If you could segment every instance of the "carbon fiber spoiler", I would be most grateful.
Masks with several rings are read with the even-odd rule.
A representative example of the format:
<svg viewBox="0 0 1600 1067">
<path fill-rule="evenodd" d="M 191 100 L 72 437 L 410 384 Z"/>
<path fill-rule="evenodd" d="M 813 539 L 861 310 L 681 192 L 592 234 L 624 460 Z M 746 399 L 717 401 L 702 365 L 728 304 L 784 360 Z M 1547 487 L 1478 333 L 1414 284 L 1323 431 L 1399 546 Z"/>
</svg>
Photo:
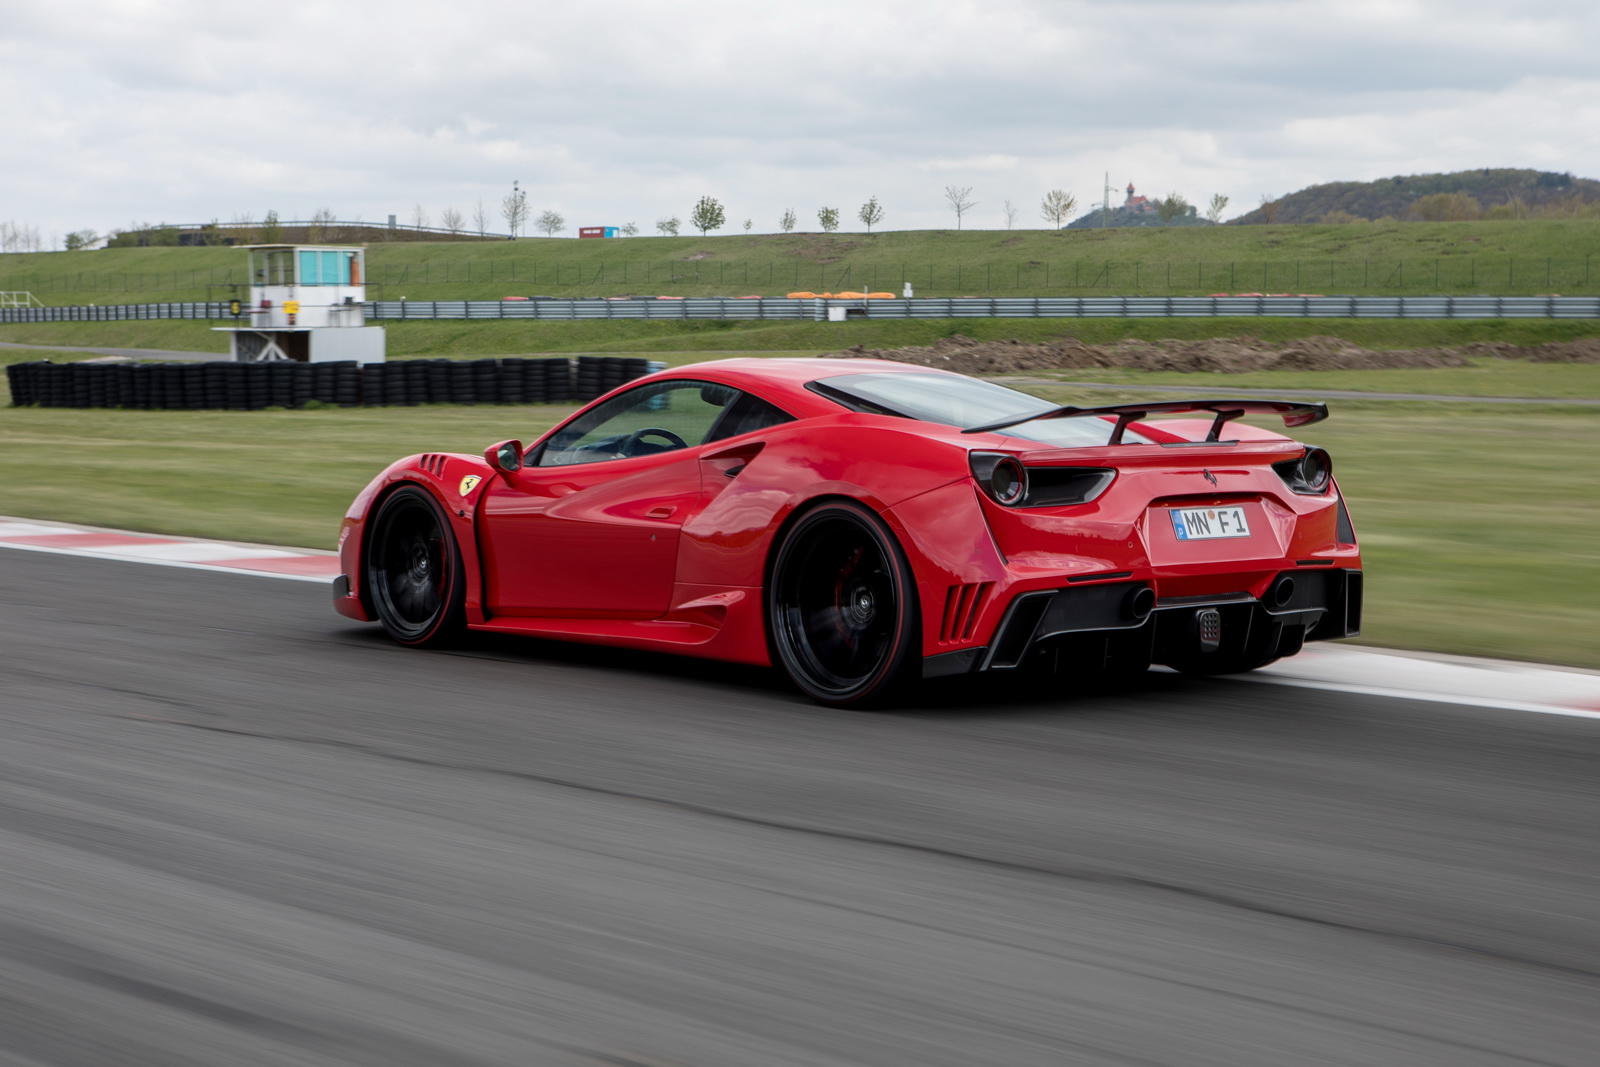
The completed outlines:
<svg viewBox="0 0 1600 1067">
<path fill-rule="evenodd" d="M 1117 420 L 1108 444 L 1119 444 L 1128 424 L 1154 415 L 1188 412 L 1208 412 L 1215 416 L 1205 441 L 1217 441 L 1225 423 L 1249 413 L 1271 413 L 1280 415 L 1286 427 L 1297 427 L 1317 422 L 1329 417 L 1326 404 L 1295 401 L 1254 399 L 1246 400 L 1214 400 L 1198 399 L 1090 407 L 1063 406 L 1037 414 L 1010 418 L 963 429 L 964 435 L 996 431 L 1039 419 L 1070 417 L 1114 416 Z"/>
</svg>

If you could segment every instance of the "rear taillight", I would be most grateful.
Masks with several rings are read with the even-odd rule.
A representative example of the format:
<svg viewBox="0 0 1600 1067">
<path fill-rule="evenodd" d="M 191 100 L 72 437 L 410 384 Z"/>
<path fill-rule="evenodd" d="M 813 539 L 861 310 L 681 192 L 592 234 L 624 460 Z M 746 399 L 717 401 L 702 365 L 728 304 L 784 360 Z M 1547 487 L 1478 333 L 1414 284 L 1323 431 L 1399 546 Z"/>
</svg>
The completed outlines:
<svg viewBox="0 0 1600 1067">
<path fill-rule="evenodd" d="M 1293 492 L 1305 495 L 1319 495 L 1326 492 L 1331 482 L 1331 458 L 1325 449 L 1314 446 L 1307 446 L 1305 453 L 1299 458 L 1273 464 L 1274 469 Z"/>
<path fill-rule="evenodd" d="M 1101 495 L 1115 478 L 1115 471 L 1106 468 L 1062 466 L 1045 466 L 1025 467 L 1016 456 L 1004 453 L 972 452 L 970 462 L 973 477 L 985 494 L 1002 506 L 1029 508 L 1063 506 L 1086 503 Z"/>
<path fill-rule="evenodd" d="M 1002 453 L 972 452 L 969 461 L 974 478 L 987 495 L 998 503 L 1010 507 L 1022 504 L 1028 493 L 1028 479 L 1026 470 L 1015 456 Z"/>
</svg>

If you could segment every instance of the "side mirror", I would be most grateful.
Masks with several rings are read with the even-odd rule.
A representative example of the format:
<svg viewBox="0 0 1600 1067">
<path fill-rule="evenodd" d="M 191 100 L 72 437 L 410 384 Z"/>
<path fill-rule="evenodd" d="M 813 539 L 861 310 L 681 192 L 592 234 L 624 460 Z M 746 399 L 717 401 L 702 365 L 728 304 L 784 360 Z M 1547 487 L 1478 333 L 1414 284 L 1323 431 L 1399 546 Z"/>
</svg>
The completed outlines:
<svg viewBox="0 0 1600 1067">
<path fill-rule="evenodd" d="M 494 468 L 503 474 L 509 474 L 522 468 L 523 446 L 519 440 L 511 439 L 489 446 L 484 453 L 485 460 Z"/>
</svg>

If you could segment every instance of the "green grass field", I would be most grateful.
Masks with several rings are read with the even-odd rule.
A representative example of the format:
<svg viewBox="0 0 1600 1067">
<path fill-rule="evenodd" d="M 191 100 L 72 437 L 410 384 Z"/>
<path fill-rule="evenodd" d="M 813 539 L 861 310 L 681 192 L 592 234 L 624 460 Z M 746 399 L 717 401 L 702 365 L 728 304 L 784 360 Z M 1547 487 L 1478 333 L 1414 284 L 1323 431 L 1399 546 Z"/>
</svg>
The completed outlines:
<svg viewBox="0 0 1600 1067">
<path fill-rule="evenodd" d="M 1552 399 L 1600 399 L 1600 364 L 1544 364 L 1515 360 L 1474 357 L 1468 366 L 1451 368 L 1405 368 L 1352 371 L 1271 371 L 1237 374 L 1201 374 L 1178 372 L 1151 372 L 1122 369 L 1070 369 L 1029 375 L 1063 380 L 1156 388 L 1165 385 L 1214 387 L 1220 396 L 1235 388 L 1344 391 L 1407 394 L 1439 394 L 1461 397 L 1514 397 Z"/>
<path fill-rule="evenodd" d="M 1600 601 L 1593 593 L 1600 585 L 1600 469 L 1588 461 L 1600 448 L 1600 415 L 1594 408 L 1348 400 L 1332 402 L 1334 416 L 1307 436 L 1330 449 L 1357 523 L 1370 570 L 1366 643 L 1600 667 Z M 440 407 L 247 412 L 157 412 L 0 408 L 0 514 L 249 541 L 331 548 L 339 517 L 355 492 L 392 458 L 422 450 L 476 451 L 505 436 L 532 438 L 570 409 L 562 406 Z M 1547 367 L 1514 363 L 1481 368 L 1483 389 L 1504 389 L 1511 395 L 1599 396 L 1590 367 Z M 1443 371 L 1405 371 L 1406 391 L 1463 392 Z M 1295 388 L 1345 388 L 1338 376 L 1297 372 Z M 1082 398 L 1067 387 L 1029 386 L 1029 390 L 1062 401 Z M 1123 385 L 1148 385 L 1155 375 L 1128 375 Z M 694 360 L 704 353 L 678 352 L 671 362 Z M 1115 400 L 1116 391 L 1095 392 L 1097 403 Z M 1584 381 L 1561 376 L 1565 372 L 1592 375 Z M 1225 376 L 1240 384 L 1260 376 Z"/>
<path fill-rule="evenodd" d="M 1329 449 L 1356 524 L 1369 574 L 1364 644 L 1562 663 L 1600 668 L 1600 597 L 1600 536 L 1600 470 L 1582 460 L 1600 450 L 1600 410 L 1552 406 L 1506 408 L 1472 404 L 1342 400 L 1330 402 L 1331 418 L 1303 432 L 1306 438 Z M 1030 391 L 1067 401 L 1071 390 L 1030 386 Z M 1108 403 L 1114 394 L 1096 394 L 1096 401 Z"/>
<path fill-rule="evenodd" d="M 571 408 L 544 406 L 325 409 L 253 412 L 158 412 L 9 408 L 0 410 L 0 513 L 232 540 L 331 548 L 343 510 L 363 484 L 395 458 L 424 449 L 477 452 L 494 441 L 519 434 L 531 439 Z"/>
<path fill-rule="evenodd" d="M 814 322 L 437 321 L 384 323 L 390 357 L 447 357 L 589 352 L 645 354 L 716 353 L 731 351 L 828 351 L 859 345 L 877 349 L 928 344 L 957 333 L 984 340 L 1039 342 L 1072 338 L 1096 345 L 1124 339 L 1159 340 L 1249 336 L 1272 342 L 1331 335 L 1375 349 L 1450 346 L 1492 341 L 1527 345 L 1600 336 L 1600 320 L 1491 320 L 1487 321 L 1205 318 L 1201 319 L 963 319 Z M 226 353 L 227 338 L 202 321 L 157 320 L 137 322 L 0 325 L 0 342 L 91 347 L 128 347 Z"/>
<path fill-rule="evenodd" d="M 1038 229 L 819 234 L 751 234 L 588 240 L 532 238 L 515 241 L 382 243 L 369 247 L 368 264 L 375 299 L 494 299 L 506 295 L 779 295 L 791 291 L 888 290 L 896 293 L 910 280 L 920 296 L 1001 295 L 1194 295 L 1214 292 L 1586 294 L 1600 292 L 1600 219 L 1154 228 L 1060 231 Z M 232 249 L 170 247 L 0 255 L 0 290 L 26 290 L 50 305 L 227 299 L 227 284 L 243 280 L 245 254 Z"/>
</svg>

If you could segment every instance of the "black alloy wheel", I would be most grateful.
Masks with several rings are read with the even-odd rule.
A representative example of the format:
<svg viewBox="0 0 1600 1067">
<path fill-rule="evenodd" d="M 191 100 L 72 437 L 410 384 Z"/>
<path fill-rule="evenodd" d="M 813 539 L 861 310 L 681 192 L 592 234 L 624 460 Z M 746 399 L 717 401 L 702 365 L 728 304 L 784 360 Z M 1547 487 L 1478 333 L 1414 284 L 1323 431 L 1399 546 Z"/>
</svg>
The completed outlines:
<svg viewBox="0 0 1600 1067">
<path fill-rule="evenodd" d="M 768 625 L 774 657 L 801 691 L 820 703 L 842 707 L 879 703 L 893 692 L 919 662 L 920 630 L 912 571 L 891 532 L 871 510 L 855 502 L 841 501 L 820 506 L 804 514 L 787 532 L 775 556 L 769 584 Z"/>
<path fill-rule="evenodd" d="M 457 635 L 463 624 L 464 585 L 459 551 L 444 514 L 429 492 L 419 487 L 406 486 L 386 498 L 378 510 L 368 542 L 366 573 L 367 587 L 375 613 L 391 637 L 404 645 L 421 646 L 442 644 Z"/>
</svg>

